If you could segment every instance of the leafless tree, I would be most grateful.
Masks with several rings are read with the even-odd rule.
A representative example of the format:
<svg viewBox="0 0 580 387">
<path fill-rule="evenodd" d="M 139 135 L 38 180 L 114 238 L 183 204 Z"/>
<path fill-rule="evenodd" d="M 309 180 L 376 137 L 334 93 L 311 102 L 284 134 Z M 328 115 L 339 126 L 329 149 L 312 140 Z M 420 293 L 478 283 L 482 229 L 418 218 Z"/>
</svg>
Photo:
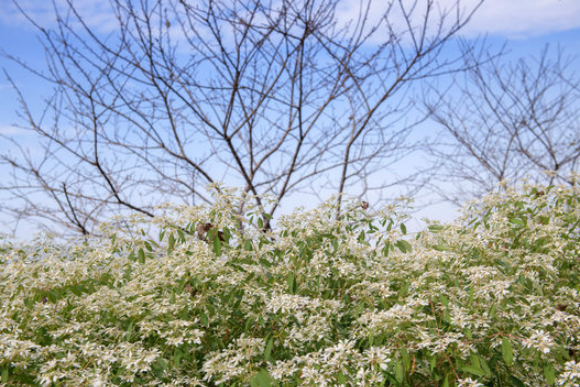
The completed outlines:
<svg viewBox="0 0 580 387">
<path fill-rule="evenodd" d="M 360 1 L 348 19 L 341 10 L 350 2 L 335 0 L 139 0 L 111 0 L 115 30 L 105 33 L 89 23 L 71 0 L 64 7 L 55 5 L 56 27 L 48 28 L 28 18 L 38 29 L 45 49 L 48 69 L 38 69 L 15 57 L 10 57 L 53 86 L 54 91 L 42 113 L 37 115 L 13 82 L 20 97 L 23 126 L 37 135 L 43 154 L 33 154 L 12 138 L 14 152 L 2 156 L 2 162 L 11 167 L 11 178 L 0 182 L 5 197 L 3 210 L 19 218 L 35 219 L 43 227 L 63 226 L 88 235 L 99 221 L 115 213 L 133 210 L 153 217 L 155 205 L 162 201 L 197 204 L 212 201 L 205 187 L 219 181 L 252 194 L 265 213 L 272 215 L 292 192 L 360 194 L 398 183 L 382 173 L 411 151 L 407 136 L 417 121 L 408 114 L 414 105 L 407 92 L 417 81 L 457 70 L 458 60 L 441 54 L 444 48 L 468 21 L 476 8 L 463 9 L 459 1 L 449 8 L 439 7 L 435 1 Z M 261 201 L 265 194 L 273 195 L 277 203 L 268 206 Z"/>
<path fill-rule="evenodd" d="M 428 149 L 442 164 L 437 180 L 455 183 L 455 190 L 444 186 L 439 192 L 446 198 L 456 203 L 497 189 L 500 182 L 514 184 L 525 175 L 535 181 L 549 184 L 569 182 L 571 172 L 577 172 L 580 165 L 580 78 L 573 72 L 574 58 L 567 57 L 559 50 L 553 53 L 547 45 L 538 57 L 521 58 L 515 62 L 510 62 L 505 54 L 477 53 L 471 51 L 464 56 L 468 70 L 455 77 L 446 87 L 432 84 L 424 104 L 434 120 L 442 128 L 444 141 L 433 145 Z"/>
</svg>

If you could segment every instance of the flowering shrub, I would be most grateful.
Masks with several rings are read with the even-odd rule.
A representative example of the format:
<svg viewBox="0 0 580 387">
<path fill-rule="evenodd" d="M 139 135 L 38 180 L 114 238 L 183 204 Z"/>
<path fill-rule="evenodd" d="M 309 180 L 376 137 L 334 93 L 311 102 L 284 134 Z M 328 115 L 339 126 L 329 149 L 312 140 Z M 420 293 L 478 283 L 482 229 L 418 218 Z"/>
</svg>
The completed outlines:
<svg viewBox="0 0 580 387">
<path fill-rule="evenodd" d="M 580 386 L 580 272 L 580 188 L 576 187 L 531 187 L 489 196 L 466 210 L 463 217 L 451 225 L 432 223 L 422 232 L 409 237 L 396 208 L 373 213 L 352 202 L 338 221 L 331 205 L 278 219 L 275 233 L 262 231 L 264 219 L 254 208 L 241 213 L 233 195 L 222 195 L 213 208 L 167 208 L 165 216 L 149 221 L 133 218 L 123 227 L 103 226 L 103 237 L 66 244 L 48 241 L 29 247 L 3 246 L 0 279 L 0 364 L 2 385 L 81 386 L 145 385 L 184 386 L 512 386 Z M 198 224 L 209 224 L 206 234 L 197 235 Z"/>
</svg>

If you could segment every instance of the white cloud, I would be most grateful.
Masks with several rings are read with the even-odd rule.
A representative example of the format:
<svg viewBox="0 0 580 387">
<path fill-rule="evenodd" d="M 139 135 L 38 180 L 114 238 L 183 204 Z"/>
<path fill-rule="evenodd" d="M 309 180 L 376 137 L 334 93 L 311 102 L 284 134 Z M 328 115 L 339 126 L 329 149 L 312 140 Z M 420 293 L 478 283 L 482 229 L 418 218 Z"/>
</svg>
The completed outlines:
<svg viewBox="0 0 580 387">
<path fill-rule="evenodd" d="M 12 85 L 7 83 L 0 83 L 0 93 L 7 91 L 12 89 Z"/>
<path fill-rule="evenodd" d="M 468 24 L 460 31 L 460 35 L 467 37 L 473 37 L 484 34 L 512 39 L 521 39 L 580 28 L 580 0 L 484 0 L 483 4 L 477 9 Z M 447 20 L 447 27 L 454 22 L 457 0 L 434 0 L 435 6 L 432 11 L 431 22 L 427 31 L 435 31 L 439 19 L 439 13 L 449 13 Z M 355 25 L 361 0 L 343 0 L 339 5 L 336 11 L 336 15 L 341 24 L 346 24 L 349 20 Z M 428 0 L 418 0 L 413 9 L 414 0 L 405 0 L 401 3 L 409 10 L 414 9 L 412 18 L 414 25 L 419 26 L 422 22 Z M 389 2 L 382 0 L 375 0 L 370 4 L 369 21 L 370 25 L 376 24 L 387 9 Z M 406 30 L 406 26 L 402 22 L 399 6 L 396 1 L 389 15 L 389 23 L 402 31 Z M 464 16 L 467 15 L 479 4 L 481 0 L 458 0 Z M 366 4 L 366 0 L 361 3 Z"/>
<path fill-rule="evenodd" d="M 487 34 L 509 38 L 519 39 L 546 34 L 580 28 L 580 1 L 576 0 L 486 0 L 462 32 L 465 36 L 475 36 L 479 34 Z M 465 0 L 461 3 L 468 6 L 475 4 L 478 0 Z M 450 0 L 441 0 L 449 4 Z"/>
<path fill-rule="evenodd" d="M 510 38 L 524 38 L 573 29 L 580 28 L 580 0 L 486 0 L 462 32 L 464 36 L 472 37 L 481 34 L 488 34 Z M 109 1 L 103 0 L 73 0 L 73 4 L 89 25 L 101 32 L 109 32 L 118 27 Z M 43 26 L 55 26 L 55 17 L 52 1 L 26 0 L 19 0 L 18 4 L 35 20 Z M 25 18 L 10 0 L 2 0 L 2 11 L 0 15 L 0 23 L 9 26 L 30 26 Z M 342 0 L 339 4 L 337 11 L 337 18 L 344 22 L 356 15 L 362 0 Z M 384 12 L 388 3 L 384 0 L 373 0 L 371 4 L 370 20 L 371 24 L 377 21 Z M 457 0 L 434 0 L 440 7 L 449 9 L 453 7 Z M 460 0 L 461 7 L 465 9 L 472 9 L 480 0 Z M 416 16 L 421 12 L 428 0 L 417 0 Z M 58 9 L 63 10 L 67 8 L 67 0 L 55 0 Z M 413 0 L 404 0 L 403 4 L 409 6 L 413 5 Z M 396 25 L 396 20 L 390 20 Z M 62 17 L 67 14 L 63 12 Z"/>
<path fill-rule="evenodd" d="M 29 135 L 31 132 L 21 128 L 9 125 L 1 125 L 0 123 L 0 135 L 7 136 L 16 136 Z"/>
<path fill-rule="evenodd" d="M 83 0 L 81 1 L 73 1 L 76 10 L 83 18 L 89 26 L 94 27 L 101 32 L 111 32 L 117 25 L 110 3 L 105 0 Z M 18 4 L 27 15 L 38 24 L 44 27 L 51 27 L 56 24 L 55 11 L 52 1 L 26 0 L 19 0 Z M 3 9 L 0 13 L 0 23 L 9 26 L 28 27 L 32 27 L 28 20 L 14 4 L 11 0 L 4 0 L 2 5 Z M 67 17 L 67 0 L 55 0 L 56 7 L 61 13 L 61 17 Z M 70 14 L 68 16 L 75 20 L 74 15 Z"/>
<path fill-rule="evenodd" d="M 485 0 L 470 21 L 461 32 L 462 36 L 472 37 L 483 34 L 487 34 L 509 38 L 524 38 L 580 28 L 580 0 Z M 357 13 L 361 0 L 345 0 L 337 10 L 338 19 L 344 21 L 354 17 Z M 370 22 L 376 22 L 386 9 L 386 1 L 375 0 L 371 5 Z M 453 10 L 457 0 L 435 0 L 437 6 L 442 10 Z M 460 7 L 466 11 L 473 10 L 480 0 L 460 0 Z M 415 16 L 419 17 L 423 13 L 427 0 L 418 0 Z M 414 3 L 410 0 L 406 0 L 402 3 L 409 7 Z M 396 25 L 396 20 L 390 20 Z M 398 14 L 394 8 L 394 15 Z"/>
</svg>

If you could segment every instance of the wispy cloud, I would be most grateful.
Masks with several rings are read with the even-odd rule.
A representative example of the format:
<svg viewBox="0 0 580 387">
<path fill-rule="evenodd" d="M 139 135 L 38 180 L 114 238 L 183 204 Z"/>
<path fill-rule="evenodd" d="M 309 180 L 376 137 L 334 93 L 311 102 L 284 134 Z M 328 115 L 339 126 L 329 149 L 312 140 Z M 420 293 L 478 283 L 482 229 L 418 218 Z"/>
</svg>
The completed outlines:
<svg viewBox="0 0 580 387">
<path fill-rule="evenodd" d="M 88 25 L 95 28 L 101 32 L 111 32 L 117 25 L 113 11 L 109 2 L 105 0 L 84 0 L 80 1 L 73 1 L 76 10 L 83 18 Z M 55 8 L 52 1 L 24 0 L 18 0 L 18 5 L 30 18 L 43 27 L 53 27 L 56 23 L 56 15 Z M 23 28 L 32 28 L 31 24 L 18 8 L 12 1 L 5 1 L 0 16 L 0 23 L 9 26 Z M 75 17 L 66 11 L 68 9 L 67 0 L 55 0 L 56 9 L 60 11 L 61 17 Z"/>
<path fill-rule="evenodd" d="M 0 124 L 0 135 L 13 137 L 11 136 L 20 136 L 27 135 L 31 134 L 31 132 L 27 130 L 17 127 L 10 125 L 4 124 Z"/>
<path fill-rule="evenodd" d="M 580 0 L 486 0 L 462 32 L 466 36 L 472 37 L 481 34 L 487 34 L 514 39 L 521 39 L 580 28 Z M 476 0 L 463 0 L 462 4 L 468 7 L 478 2 Z M 452 0 L 439 0 L 449 4 Z"/>
<path fill-rule="evenodd" d="M 471 37 L 486 34 L 508 38 L 524 38 L 580 28 L 580 0 L 485 0 L 475 13 L 470 21 L 461 32 L 462 36 Z M 361 0 L 345 0 L 338 6 L 337 13 L 339 20 L 346 20 L 356 15 Z M 371 3 L 369 18 L 372 23 L 376 22 L 387 8 L 387 2 L 376 0 Z M 458 0 L 435 0 L 435 8 L 444 13 L 454 9 Z M 476 0 L 462 0 L 458 3 L 465 13 L 474 9 L 480 1 Z M 424 11 L 426 0 L 419 0 L 415 9 L 415 17 L 421 18 L 420 14 Z M 397 20 L 390 21 L 397 26 Z M 412 2 L 402 2 L 410 6 Z M 392 16 L 397 16 L 397 12 L 392 12 Z"/>
<path fill-rule="evenodd" d="M 523 38 L 580 28 L 580 0 L 485 0 L 470 22 L 462 32 L 464 36 L 475 36 L 481 34 L 488 34 L 510 38 Z M 118 25 L 109 1 L 103 0 L 72 1 L 79 13 L 89 25 L 101 32 L 112 32 Z M 56 21 L 55 16 L 55 10 L 51 1 L 26 0 L 18 0 L 18 4 L 33 19 L 45 27 L 54 26 Z M 0 23 L 9 26 L 24 28 L 31 25 L 11 1 L 5 1 L 0 16 Z M 337 15 L 339 20 L 346 21 L 357 13 L 361 0 L 343 0 L 338 4 Z M 383 0 L 372 0 L 370 18 L 373 23 L 385 12 L 387 2 Z M 450 9 L 458 0 L 435 0 L 436 5 L 442 9 Z M 56 8 L 63 11 L 61 15 L 66 18 L 67 0 L 55 0 Z M 461 7 L 465 9 L 472 9 L 480 0 L 460 0 Z M 418 0 L 419 9 L 425 5 L 426 0 Z"/>
<path fill-rule="evenodd" d="M 0 93 L 4 92 L 5 91 L 11 90 L 13 88 L 11 84 L 5 83 L 0 83 Z"/>
</svg>

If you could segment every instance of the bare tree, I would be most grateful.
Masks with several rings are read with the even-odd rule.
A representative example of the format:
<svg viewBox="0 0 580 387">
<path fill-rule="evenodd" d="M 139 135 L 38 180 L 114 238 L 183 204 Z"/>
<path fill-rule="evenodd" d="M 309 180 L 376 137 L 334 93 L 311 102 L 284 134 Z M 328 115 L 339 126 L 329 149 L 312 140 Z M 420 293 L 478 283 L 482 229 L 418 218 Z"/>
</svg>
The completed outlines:
<svg viewBox="0 0 580 387">
<path fill-rule="evenodd" d="M 44 71 L 32 67 L 17 58 L 8 56 L 54 86 L 54 92 L 42 114 L 35 114 L 18 88 L 25 128 L 36 134 L 44 153 L 31 155 L 24 146 L 8 136 L 16 153 L 2 155 L 2 162 L 11 167 L 12 178 L 0 183 L 6 198 L 3 209 L 16 217 L 33 219 L 46 228 L 58 224 L 84 234 L 92 233 L 96 223 L 116 212 L 136 211 L 152 217 L 160 200 L 195 204 L 212 201 L 205 186 L 221 181 L 252 194 L 262 210 L 272 216 L 283 199 L 297 191 L 359 194 L 388 187 L 396 182 L 380 176 L 383 170 L 410 152 L 407 136 L 417 121 L 408 115 L 414 104 L 407 92 L 416 81 L 453 71 L 457 69 L 457 59 L 442 56 L 442 51 L 477 9 L 461 9 L 459 1 L 447 10 L 432 1 L 362 1 L 349 22 L 339 11 L 346 1 L 330 0 L 208 0 L 193 2 L 182 0 L 111 0 L 116 29 L 106 34 L 89 24 L 72 0 L 66 0 L 66 7 L 55 6 L 56 28 L 49 29 L 28 18 L 39 29 L 49 67 Z M 273 195 L 277 202 L 268 206 L 261 201 L 265 194 Z"/>
<path fill-rule="evenodd" d="M 538 182 L 550 184 L 568 182 L 572 172 L 577 172 L 580 165 L 580 78 L 572 71 L 574 60 L 564 56 L 560 50 L 552 54 L 547 45 L 538 58 L 521 58 L 516 62 L 509 62 L 504 54 L 465 52 L 465 67 L 469 70 L 453 78 L 452 82 L 444 88 L 439 85 L 432 85 L 424 104 L 432 118 L 439 124 L 447 140 L 433 145 L 428 150 L 442 163 L 438 180 L 450 181 L 456 185 L 455 189 L 444 188 L 439 191 L 446 198 L 456 203 L 496 190 L 500 183 L 515 184 L 519 178 L 527 176 Z"/>
</svg>

